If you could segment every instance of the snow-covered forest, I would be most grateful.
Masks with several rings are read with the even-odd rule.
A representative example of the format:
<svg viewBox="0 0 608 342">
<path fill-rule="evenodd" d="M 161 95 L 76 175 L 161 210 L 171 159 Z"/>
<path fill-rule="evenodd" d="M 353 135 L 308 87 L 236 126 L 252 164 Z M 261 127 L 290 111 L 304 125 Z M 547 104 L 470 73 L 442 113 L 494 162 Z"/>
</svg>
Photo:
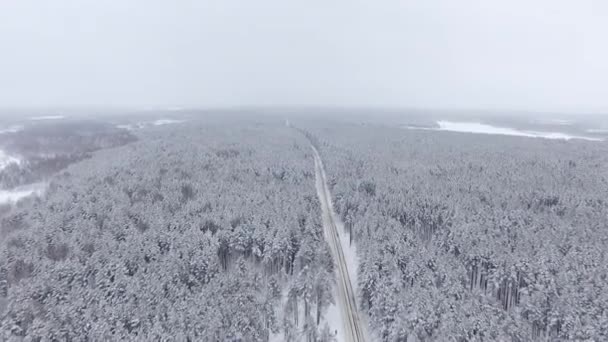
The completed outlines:
<svg viewBox="0 0 608 342">
<path fill-rule="evenodd" d="M 608 259 L 606 255 L 608 239 L 608 177 L 608 146 L 604 143 L 584 141 L 560 141 L 528 138 L 409 130 L 381 126 L 309 122 L 302 125 L 316 140 L 325 163 L 336 208 L 350 232 L 359 254 L 359 298 L 362 309 L 369 317 L 371 328 L 382 341 L 430 340 L 449 341 L 608 341 Z"/>
<path fill-rule="evenodd" d="M 0 341 L 86 341 L 131 340 L 154 341 L 324 342 L 348 340 L 348 325 L 363 326 L 360 341 L 608 341 L 608 261 L 606 257 L 608 212 L 608 146 L 603 141 L 546 139 L 405 129 L 392 126 L 297 118 L 285 121 L 272 117 L 227 119 L 209 116 L 204 120 L 175 120 L 162 125 L 129 126 L 102 139 L 86 138 L 94 147 L 50 178 L 42 196 L 27 198 L 0 210 Z M 347 267 L 354 280 L 350 310 L 336 289 L 351 288 L 350 274 L 339 270 Z M 328 244 L 328 225 L 333 225 L 335 247 Z M 330 218 L 331 203 L 342 222 Z M 362 314 L 355 325 L 347 317 Z M 312 145 L 321 153 L 315 163 Z M 325 182 L 330 188 L 318 195 Z"/>
<path fill-rule="evenodd" d="M 112 340 L 169 341 L 326 341 L 332 340 L 325 316 L 333 300 L 334 267 L 322 233 L 319 202 L 316 196 L 313 159 L 309 143 L 304 136 L 280 122 L 273 124 L 204 124 L 192 123 L 154 127 L 138 132 L 138 141 L 119 147 L 95 152 L 92 157 L 70 166 L 51 179 L 47 192 L 42 198 L 22 203 L 2 215 L 0 247 L 0 340 L 55 341 L 108 341 Z"/>
<path fill-rule="evenodd" d="M 567 342 L 608 342 L 608 0 L 391 0 L 387 1 L 187 0 L 0 0 L 0 342 Z"/>
</svg>

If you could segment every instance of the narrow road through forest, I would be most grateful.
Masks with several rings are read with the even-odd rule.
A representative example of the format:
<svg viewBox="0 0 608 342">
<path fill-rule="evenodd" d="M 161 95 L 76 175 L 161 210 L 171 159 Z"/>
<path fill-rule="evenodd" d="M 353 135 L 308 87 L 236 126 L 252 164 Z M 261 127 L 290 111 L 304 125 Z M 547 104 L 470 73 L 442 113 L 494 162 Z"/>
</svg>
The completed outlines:
<svg viewBox="0 0 608 342">
<path fill-rule="evenodd" d="M 365 325 L 361 319 L 357 307 L 357 301 L 356 296 L 349 272 L 348 266 L 340 240 L 337 226 L 334 218 L 335 216 L 331 202 L 331 197 L 327 183 L 324 167 L 317 149 L 311 144 L 314 155 L 316 182 L 317 191 L 322 208 L 324 234 L 330 248 L 336 267 L 337 284 L 336 289 L 338 304 L 340 308 L 343 324 L 343 332 L 338 334 L 343 337 L 343 341 L 348 342 L 362 342 L 367 341 Z"/>
</svg>

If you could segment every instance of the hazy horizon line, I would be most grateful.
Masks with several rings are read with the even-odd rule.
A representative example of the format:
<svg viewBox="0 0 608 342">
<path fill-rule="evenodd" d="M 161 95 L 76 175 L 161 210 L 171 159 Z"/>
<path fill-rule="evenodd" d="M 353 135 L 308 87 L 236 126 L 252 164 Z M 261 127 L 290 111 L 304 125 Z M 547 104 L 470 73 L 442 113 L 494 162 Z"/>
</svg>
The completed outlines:
<svg viewBox="0 0 608 342">
<path fill-rule="evenodd" d="M 243 105 L 233 105 L 211 106 L 200 105 L 190 106 L 169 105 L 165 106 L 138 106 L 84 105 L 75 105 L 73 106 L 0 106 L 0 118 L 9 112 L 35 112 L 44 111 L 46 115 L 58 115 L 62 114 L 79 115 L 75 112 L 87 111 L 83 114 L 92 114 L 91 111 L 97 114 L 121 112 L 127 112 L 133 114 L 155 112 L 204 112 L 219 111 L 224 112 L 247 111 L 266 111 L 270 112 L 283 111 L 299 112 L 304 111 L 357 111 L 362 112 L 379 111 L 396 114 L 400 112 L 421 113 L 437 113 L 457 115 L 469 114 L 468 115 L 480 114 L 493 116 L 510 115 L 516 116 L 525 115 L 562 115 L 566 116 L 581 115 L 589 116 L 608 115 L 608 110 L 583 110 L 579 111 L 569 110 L 540 110 L 518 109 L 505 109 L 469 108 L 457 107 L 451 108 L 435 107 L 398 106 L 364 105 Z"/>
</svg>

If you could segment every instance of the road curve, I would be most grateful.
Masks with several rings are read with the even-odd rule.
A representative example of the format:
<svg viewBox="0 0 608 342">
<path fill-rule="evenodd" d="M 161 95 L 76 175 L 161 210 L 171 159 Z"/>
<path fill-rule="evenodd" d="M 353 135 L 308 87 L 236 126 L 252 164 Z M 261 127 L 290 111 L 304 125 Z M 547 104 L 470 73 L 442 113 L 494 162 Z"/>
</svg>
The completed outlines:
<svg viewBox="0 0 608 342">
<path fill-rule="evenodd" d="M 342 313 L 344 342 L 363 342 L 367 341 L 365 325 L 361 319 L 357 306 L 356 294 L 352 285 L 348 267 L 339 237 L 339 234 L 334 217 L 333 208 L 331 204 L 330 195 L 323 164 L 317 149 L 311 144 L 313 150 L 315 167 L 316 185 L 317 191 L 322 208 L 324 235 L 329 245 L 336 267 L 338 303 Z"/>
</svg>

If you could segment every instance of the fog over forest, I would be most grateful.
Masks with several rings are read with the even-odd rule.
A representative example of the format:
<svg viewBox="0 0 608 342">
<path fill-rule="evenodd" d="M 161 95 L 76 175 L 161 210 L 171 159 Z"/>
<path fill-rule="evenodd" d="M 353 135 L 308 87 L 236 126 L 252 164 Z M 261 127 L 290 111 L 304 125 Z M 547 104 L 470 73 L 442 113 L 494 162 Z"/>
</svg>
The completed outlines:
<svg viewBox="0 0 608 342">
<path fill-rule="evenodd" d="M 364 1 L 124 0 L 10 0 L 0 3 L 0 331 L 0 341 L 170 341 L 239 342 L 608 341 L 608 56 L 608 3 L 594 0 L 483 1 L 411 0 Z"/>
</svg>

